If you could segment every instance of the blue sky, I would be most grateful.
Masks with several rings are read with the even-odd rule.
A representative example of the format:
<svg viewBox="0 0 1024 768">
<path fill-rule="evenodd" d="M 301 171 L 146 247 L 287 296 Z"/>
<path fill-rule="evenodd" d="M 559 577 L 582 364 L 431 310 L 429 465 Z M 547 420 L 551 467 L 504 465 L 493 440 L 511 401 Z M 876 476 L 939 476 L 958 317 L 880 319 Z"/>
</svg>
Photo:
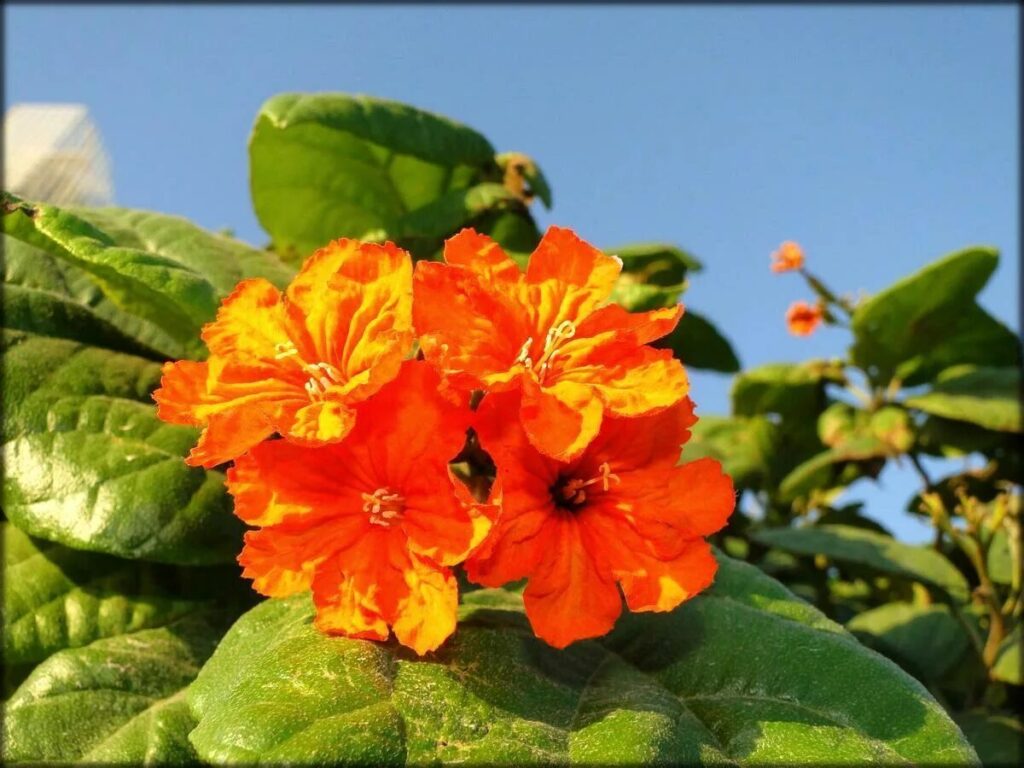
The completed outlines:
<svg viewBox="0 0 1024 768">
<path fill-rule="evenodd" d="M 524 150 L 541 164 L 554 188 L 555 208 L 538 219 L 571 227 L 599 246 L 654 239 L 676 242 L 703 259 L 707 270 L 695 278 L 685 303 L 711 318 L 733 341 L 745 366 L 841 354 L 848 340 L 844 331 L 828 329 L 800 341 L 786 334 L 783 315 L 790 301 L 810 296 L 798 277 L 771 275 L 767 255 L 784 238 L 802 242 L 813 270 L 839 291 L 874 291 L 949 251 L 980 242 L 1001 248 L 1004 260 L 981 300 L 992 312 L 1016 327 L 1019 241 L 1017 46 L 1017 7 L 821 7 L 529 7 L 394 6 L 6 7 L 6 101 L 73 101 L 88 105 L 111 155 L 117 204 L 182 214 L 209 228 L 229 227 L 253 244 L 265 240 L 249 205 L 245 140 L 263 100 L 280 91 L 350 91 L 397 99 L 453 117 L 483 132 L 499 150 Z M 867 499 L 870 512 L 908 539 L 923 539 L 928 531 L 899 512 L 915 487 L 911 475 L 894 468 L 876 486 L 856 485 L 849 497 Z M 692 392 L 702 414 L 728 409 L 728 376 L 694 373 Z"/>
</svg>

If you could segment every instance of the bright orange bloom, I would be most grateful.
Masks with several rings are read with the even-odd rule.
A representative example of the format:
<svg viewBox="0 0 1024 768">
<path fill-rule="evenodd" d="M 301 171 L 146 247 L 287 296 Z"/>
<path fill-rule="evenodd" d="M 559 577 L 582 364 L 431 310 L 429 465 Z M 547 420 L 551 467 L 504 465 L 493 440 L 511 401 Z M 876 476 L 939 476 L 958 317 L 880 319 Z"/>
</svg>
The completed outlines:
<svg viewBox="0 0 1024 768">
<path fill-rule="evenodd" d="M 733 485 L 718 463 L 708 458 L 677 466 L 680 450 L 695 419 L 689 398 L 653 415 L 630 419 L 606 418 L 599 434 L 578 459 L 563 463 L 540 454 L 529 442 L 515 416 L 519 394 L 487 394 L 474 423 L 482 445 L 497 465 L 502 511 L 490 535 L 465 565 L 471 580 L 493 587 L 524 577 L 529 579 L 524 595 L 525 608 L 535 634 L 559 649 L 577 640 L 602 635 L 611 629 L 622 609 L 618 583 L 631 611 L 669 611 L 711 584 L 717 565 L 705 537 L 723 527 L 735 504 Z"/>
<path fill-rule="evenodd" d="M 778 273 L 802 269 L 804 265 L 804 254 L 802 248 L 798 243 L 791 241 L 784 241 L 776 251 L 771 254 L 773 261 L 771 265 L 772 272 Z"/>
<path fill-rule="evenodd" d="M 277 440 L 264 442 L 236 461 L 228 473 L 228 488 L 235 498 L 236 515 L 261 529 L 248 532 L 239 561 L 258 592 L 270 596 L 284 596 L 312 587 L 318 629 L 379 641 L 388 638 L 390 625 L 399 641 L 421 654 L 438 647 L 456 628 L 457 588 L 450 566 L 461 562 L 488 532 L 491 520 L 474 505 L 465 503 L 465 490 L 449 473 L 448 462 L 462 449 L 471 414 L 467 402 L 459 406 L 440 396 L 438 374 L 425 362 L 406 361 L 397 378 L 360 406 L 355 428 L 343 442 L 312 448 Z"/>
<path fill-rule="evenodd" d="M 677 403 L 689 390 L 685 371 L 669 350 L 658 350 L 646 345 L 672 331 L 682 314 L 682 307 L 632 314 L 608 300 L 622 262 L 597 250 L 566 229 L 550 228 L 532 255 L 524 274 L 492 239 L 467 229 L 445 242 L 445 263 L 419 262 L 414 275 L 414 320 L 423 353 L 455 387 L 492 391 L 522 390 L 520 420 L 531 442 L 547 455 L 564 460 L 576 458 L 599 431 L 605 412 L 617 416 L 639 416 L 656 412 Z"/>
<path fill-rule="evenodd" d="M 164 365 L 161 387 L 154 394 L 161 420 L 199 426 L 205 429 L 186 462 L 209 467 L 229 461 L 276 432 L 299 444 L 319 444 L 340 440 L 352 429 L 355 418 L 354 406 L 394 378 L 411 345 L 411 259 L 407 253 L 391 244 L 376 245 L 341 239 L 313 253 L 284 293 L 262 278 L 243 280 L 223 303 L 215 320 L 204 327 L 202 337 L 211 352 L 206 362 L 178 361 Z"/>
<path fill-rule="evenodd" d="M 823 319 L 824 312 L 821 306 L 817 304 L 812 305 L 804 301 L 796 301 L 791 304 L 787 312 L 786 317 L 789 332 L 796 336 L 807 336 L 814 332 Z"/>
</svg>

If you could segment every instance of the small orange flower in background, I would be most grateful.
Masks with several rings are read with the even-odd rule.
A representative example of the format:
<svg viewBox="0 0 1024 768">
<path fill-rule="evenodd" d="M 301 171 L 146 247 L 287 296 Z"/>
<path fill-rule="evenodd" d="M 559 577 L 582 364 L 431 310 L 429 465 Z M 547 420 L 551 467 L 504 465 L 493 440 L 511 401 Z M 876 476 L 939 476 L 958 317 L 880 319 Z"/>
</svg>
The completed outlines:
<svg viewBox="0 0 1024 768">
<path fill-rule="evenodd" d="M 653 415 L 630 419 L 606 418 L 600 432 L 579 458 L 565 463 L 542 455 L 530 444 L 517 417 L 518 393 L 485 396 L 474 423 L 482 445 L 497 464 L 502 510 L 491 534 L 465 564 L 469 578 L 490 587 L 525 577 L 529 579 L 523 599 L 534 633 L 559 649 L 579 639 L 601 636 L 611 629 L 622 609 L 619 585 L 632 611 L 669 611 L 711 584 L 718 565 L 704 537 L 723 528 L 736 503 L 732 484 L 717 462 L 707 458 L 677 466 L 681 448 L 695 419 L 689 398 Z"/>
<path fill-rule="evenodd" d="M 778 273 L 802 269 L 804 265 L 804 254 L 802 248 L 798 243 L 791 241 L 784 241 L 776 251 L 771 254 L 772 261 L 771 268 L 772 272 Z"/>
<path fill-rule="evenodd" d="M 411 346 L 411 260 L 408 253 L 390 244 L 375 245 L 342 239 L 313 253 L 284 294 L 263 278 L 242 281 L 222 305 L 215 320 L 204 327 L 202 337 L 211 352 L 206 362 L 179 361 L 165 364 L 161 386 L 154 394 L 161 420 L 204 427 L 202 434 L 187 463 L 210 467 L 231 460 L 276 432 L 292 441 L 315 445 L 340 440 L 353 428 L 355 406 L 394 377 Z"/>
<path fill-rule="evenodd" d="M 824 314 L 822 307 L 818 304 L 810 304 L 805 301 L 796 301 L 791 304 L 786 314 L 786 318 L 789 332 L 796 336 L 807 336 L 814 332 L 822 321 Z"/>
<path fill-rule="evenodd" d="M 531 256 L 525 273 L 489 238 L 467 229 L 445 242 L 445 263 L 417 263 L 414 279 L 414 321 L 424 355 L 456 387 L 494 392 L 521 390 L 520 420 L 529 439 L 541 452 L 563 461 L 577 458 L 598 433 L 605 415 L 639 417 L 674 405 L 688 393 L 686 371 L 668 350 L 656 350 L 647 344 L 671 332 L 682 316 L 682 307 L 632 314 L 608 300 L 622 263 L 592 247 L 569 230 L 551 226 Z"/>
<path fill-rule="evenodd" d="M 259 593 L 282 597 L 312 587 L 318 629 L 356 637 L 385 640 L 391 627 L 399 641 L 422 654 L 439 646 L 456 628 L 457 584 L 450 567 L 462 561 L 487 532 L 491 522 L 478 506 L 465 502 L 457 480 L 450 475 L 447 463 L 462 449 L 471 413 L 466 402 L 459 406 L 438 394 L 439 378 L 426 362 L 405 362 L 398 377 L 358 408 L 355 428 L 343 442 L 310 449 L 281 440 L 262 443 L 237 461 L 228 474 L 228 488 L 235 498 L 237 516 L 261 529 L 247 533 L 239 562 Z"/>
</svg>

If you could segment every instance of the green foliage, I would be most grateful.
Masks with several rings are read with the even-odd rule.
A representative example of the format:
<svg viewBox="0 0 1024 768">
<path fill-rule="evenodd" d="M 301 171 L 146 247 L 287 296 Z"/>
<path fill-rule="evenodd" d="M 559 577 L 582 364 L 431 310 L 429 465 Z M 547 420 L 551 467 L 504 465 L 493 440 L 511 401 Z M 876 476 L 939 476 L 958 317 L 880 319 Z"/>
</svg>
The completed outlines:
<svg viewBox="0 0 1024 768">
<path fill-rule="evenodd" d="M 337 236 L 397 240 L 421 256 L 431 256 L 440 244 L 440 238 L 474 222 L 485 211 L 523 208 L 516 195 L 502 186 L 503 172 L 492 146 L 482 135 L 459 123 L 406 105 L 370 97 L 339 94 L 280 94 L 267 101 L 259 111 L 249 145 L 252 199 L 259 222 L 270 233 L 274 248 L 291 260 L 300 259 Z M 542 175 L 534 166 L 533 183 L 551 199 Z"/>
<path fill-rule="evenodd" d="M 965 712 L 957 716 L 956 721 L 970 741 L 976 746 L 979 757 L 985 766 L 1018 766 L 1024 758 L 1024 727 L 1016 713 L 1006 712 L 990 714 L 982 710 Z"/>
<path fill-rule="evenodd" d="M 9 520 L 29 534 L 75 548 L 164 562 L 196 564 L 229 561 L 237 554 L 242 526 L 233 516 L 221 473 L 185 466 L 183 459 L 198 435 L 195 429 L 159 422 L 149 394 L 159 382 L 160 366 L 145 359 L 62 339 L 40 337 L 17 331 L 4 332 L 3 448 L 4 472 L 3 505 Z"/>
<path fill-rule="evenodd" d="M 287 279 L 287 270 L 270 254 L 252 249 L 226 237 L 211 234 L 178 217 L 122 209 L 66 210 L 43 204 L 28 204 L 4 193 L 4 231 L 87 273 L 106 301 L 134 318 L 121 325 L 122 313 L 108 311 L 103 317 L 148 347 L 168 356 L 185 357 L 202 355 L 204 350 L 197 334 L 204 323 L 213 319 L 219 300 L 229 292 L 240 279 L 258 274 L 281 283 Z M 51 285 L 59 279 L 51 276 Z"/>
<path fill-rule="evenodd" d="M 3 752 L 6 759 L 13 762 L 155 764 L 193 764 L 196 759 L 187 737 L 193 725 L 183 694 L 214 647 L 220 633 L 216 623 L 195 615 L 160 628 L 98 640 L 86 646 L 57 652 L 34 670 L 4 706 Z"/>
<path fill-rule="evenodd" d="M 958 569 L 941 554 L 929 548 L 904 544 L 888 536 L 855 527 L 836 525 L 824 525 L 800 528 L 763 529 L 751 535 L 759 543 L 796 554 L 808 556 L 820 555 L 841 563 L 851 563 L 896 576 L 911 579 L 942 590 L 955 600 L 967 601 L 968 584 Z"/>
<path fill-rule="evenodd" d="M 966 421 L 991 430 L 1007 432 L 1022 432 L 1021 401 L 1021 374 L 1019 368 L 981 368 L 970 366 L 957 366 L 945 370 L 937 379 L 930 391 L 907 399 L 907 405 L 937 416 L 959 421 Z"/>
<path fill-rule="evenodd" d="M 211 609 L 213 602 L 208 590 L 206 596 L 184 593 L 180 589 L 183 579 L 174 569 L 73 550 L 51 542 L 33 539 L 5 522 L 2 526 L 3 544 L 3 610 L 4 632 L 3 656 L 5 664 L 37 663 L 63 649 L 80 647 L 98 640 L 165 625 L 186 615 Z M 204 576 L 222 579 L 229 574 L 207 570 Z"/>
<path fill-rule="evenodd" d="M 263 104 L 249 146 L 252 202 L 272 248 L 260 250 L 173 216 L 125 209 L 57 208 L 4 195 L 3 496 L 4 515 L 4 757 L 10 761 L 130 763 L 259 762 L 449 763 L 971 763 L 975 758 L 958 725 L 986 764 L 1019 763 L 1021 727 L 1008 713 L 1021 705 L 1020 344 L 1014 333 L 979 306 L 976 297 L 998 266 L 998 253 L 978 246 L 949 255 L 859 303 L 801 271 L 826 305 L 825 323 L 849 324 L 852 346 L 840 357 L 764 365 L 742 371 L 735 350 L 709 319 L 687 309 L 676 331 L 658 343 L 691 367 L 734 373 L 729 416 L 700 416 L 681 459 L 720 459 L 742 497 L 719 544 L 751 565 L 722 556 L 714 587 L 669 614 L 625 614 L 613 634 L 557 652 L 532 636 L 515 591 L 465 591 L 460 629 L 440 650 L 421 659 L 396 645 L 323 636 L 312 627 L 309 594 L 267 601 L 245 614 L 217 646 L 223 627 L 256 600 L 234 563 L 243 529 L 231 513 L 222 473 L 184 465 L 197 430 L 159 422 L 151 398 L 164 359 L 203 357 L 198 331 L 240 279 L 261 276 L 283 287 L 300 258 L 334 238 L 393 239 L 419 258 L 439 258 L 443 240 L 467 225 L 491 235 L 522 265 L 541 237 L 529 208 L 535 197 L 550 208 L 553 188 L 535 161 L 520 153 L 497 153 L 484 136 L 456 122 L 397 102 L 341 94 L 281 94 Z M 681 300 L 702 263 L 672 244 L 643 243 L 615 248 L 624 266 L 612 298 L 634 312 L 672 306 Z M 909 507 L 936 527 L 935 547 L 903 545 L 841 493 L 894 461 L 915 466 L 923 482 Z M 925 455 L 972 461 L 946 477 L 928 478 Z"/>
<path fill-rule="evenodd" d="M 968 363 L 985 366 L 1016 365 L 1019 360 L 1019 342 L 1012 332 L 981 309 L 974 298 L 988 280 L 998 264 L 998 253 L 992 249 L 977 247 L 952 254 L 877 294 L 857 308 L 851 320 L 855 341 L 851 351 L 852 361 L 869 373 L 874 381 L 886 383 L 894 376 L 910 386 L 928 381 L 943 369 L 955 364 Z"/>
<path fill-rule="evenodd" d="M 351 762 L 383 764 L 469 763 L 782 763 L 869 759 L 973 763 L 972 750 L 925 690 L 752 567 L 722 559 L 722 575 L 713 590 L 668 615 L 630 614 L 608 638 L 555 651 L 533 637 L 524 620 L 517 595 L 490 589 L 467 594 L 458 633 L 439 652 L 421 660 L 394 645 L 325 637 L 312 628 L 312 607 L 307 596 L 268 601 L 247 614 L 232 628 L 190 690 L 189 699 L 199 723 L 191 738 L 201 758 L 215 762 Z"/>
<path fill-rule="evenodd" d="M 969 639 L 965 631 L 946 605 L 918 605 L 893 601 L 856 615 L 846 626 L 853 634 L 870 646 L 892 658 L 924 682 L 940 680 L 969 648 Z"/>
<path fill-rule="evenodd" d="M 817 360 L 798 365 L 784 364 L 770 364 L 743 371 L 733 381 L 731 396 L 734 414 L 746 416 L 761 414 L 775 414 L 783 418 L 816 418 L 825 406 L 825 382 L 841 377 L 841 367 L 834 361 Z"/>
<path fill-rule="evenodd" d="M 58 258 L 3 233 L 2 239 L 4 278 L 3 287 L 4 327 L 40 335 L 65 338 L 119 351 L 157 358 L 161 355 L 144 341 L 148 339 L 158 347 L 161 341 L 147 335 L 148 329 L 133 316 L 122 311 L 102 293 L 85 272 Z"/>
<path fill-rule="evenodd" d="M 675 330 L 667 336 L 657 342 L 652 346 L 671 349 L 678 358 L 688 367 L 711 370 L 726 373 L 734 373 L 740 369 L 740 362 L 730 343 L 713 324 L 701 315 L 687 308 Z"/>
</svg>

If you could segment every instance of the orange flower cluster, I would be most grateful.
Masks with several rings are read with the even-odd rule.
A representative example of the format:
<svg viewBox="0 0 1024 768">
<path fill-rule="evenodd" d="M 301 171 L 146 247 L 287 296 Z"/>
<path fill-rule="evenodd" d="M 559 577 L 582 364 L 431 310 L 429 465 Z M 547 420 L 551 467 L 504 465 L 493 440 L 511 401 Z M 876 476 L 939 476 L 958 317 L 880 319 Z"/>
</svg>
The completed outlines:
<svg viewBox="0 0 1024 768">
<path fill-rule="evenodd" d="M 710 584 L 717 566 L 704 537 L 722 528 L 735 505 L 731 481 L 711 459 L 676 465 L 694 419 L 684 368 L 670 353 L 647 346 L 677 325 L 683 307 L 632 314 L 608 300 L 622 263 L 588 245 L 567 229 L 550 228 L 523 271 L 490 239 L 466 229 L 445 243 L 445 263 L 419 262 L 397 247 L 339 240 L 314 253 L 284 293 L 261 279 L 242 282 L 202 333 L 210 352 L 207 362 L 168 362 L 156 399 L 161 419 L 204 428 L 188 463 L 210 467 L 234 460 L 227 477 L 237 516 L 251 525 L 239 561 L 259 593 L 279 597 L 311 588 L 319 629 L 359 637 L 384 640 L 391 634 L 421 655 L 438 647 L 455 629 L 458 592 L 452 568 L 462 563 L 470 579 L 493 587 L 526 577 L 525 608 L 536 634 L 557 647 L 610 631 L 625 602 L 634 611 L 668 611 Z M 497 470 L 487 499 L 475 499 L 448 466 L 468 449 L 487 451 Z M 417 336 L 422 359 L 408 359 Z"/>
</svg>

